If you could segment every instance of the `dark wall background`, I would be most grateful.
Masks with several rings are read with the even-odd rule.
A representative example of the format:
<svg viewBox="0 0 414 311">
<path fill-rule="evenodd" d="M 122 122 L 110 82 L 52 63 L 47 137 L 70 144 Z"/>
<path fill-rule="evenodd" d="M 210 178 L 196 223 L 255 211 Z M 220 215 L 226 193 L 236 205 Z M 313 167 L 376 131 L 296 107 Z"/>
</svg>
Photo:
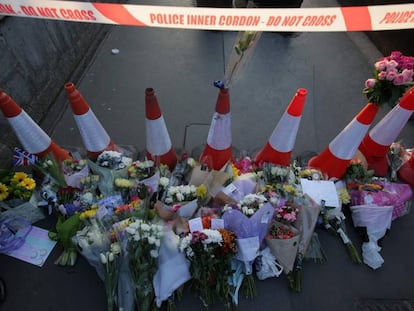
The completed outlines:
<svg viewBox="0 0 414 311">
<path fill-rule="evenodd" d="M 71 81 L 76 83 L 95 52 L 99 44 L 112 26 L 90 23 L 79 23 L 40 19 L 5 16 L 0 16 L 0 86 L 18 105 L 24 109 L 35 122 L 42 123 L 42 128 L 48 134 L 54 124 L 49 122 L 50 128 L 41 122 L 47 119 L 56 119 L 50 117 L 50 109 L 60 110 L 54 104 L 63 92 L 64 83 Z M 0 112 L 0 167 L 7 166 L 14 147 L 19 147 L 20 145 L 6 118 Z M 103 2 L 123 2 L 121 1 L 99 1 Z"/>
</svg>

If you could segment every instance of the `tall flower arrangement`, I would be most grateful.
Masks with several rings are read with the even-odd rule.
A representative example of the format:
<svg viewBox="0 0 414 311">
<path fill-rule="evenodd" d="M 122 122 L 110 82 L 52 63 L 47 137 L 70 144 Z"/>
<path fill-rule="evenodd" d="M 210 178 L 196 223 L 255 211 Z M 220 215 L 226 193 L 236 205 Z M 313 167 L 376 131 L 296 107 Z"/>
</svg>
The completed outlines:
<svg viewBox="0 0 414 311">
<path fill-rule="evenodd" d="M 193 280 L 194 289 L 199 296 L 206 308 L 217 301 L 218 298 L 225 306 L 229 311 L 232 303 L 232 289 L 228 281 L 233 274 L 231 262 L 237 251 L 237 238 L 234 232 L 224 229 L 204 229 L 201 231 L 195 231 L 188 234 L 181 240 L 180 249 L 186 256 L 190 263 L 190 270 Z"/>
<path fill-rule="evenodd" d="M 154 305 L 155 293 L 154 295 L 153 279 L 158 267 L 157 267 L 160 243 L 163 232 L 163 227 L 160 225 L 154 224 L 138 219 L 136 219 L 129 224 L 125 229 L 128 235 L 128 242 L 129 264 L 131 274 L 135 287 L 135 300 L 139 310 L 150 310 Z"/>
<path fill-rule="evenodd" d="M 392 107 L 395 106 L 401 96 L 405 93 L 409 86 L 414 85 L 413 79 L 414 75 L 413 69 L 414 67 L 414 57 L 404 55 L 399 51 L 393 51 L 390 55 L 379 59 L 374 65 L 375 69 L 372 78 L 367 79 L 363 91 L 369 101 L 380 106 L 387 104 Z"/>
</svg>

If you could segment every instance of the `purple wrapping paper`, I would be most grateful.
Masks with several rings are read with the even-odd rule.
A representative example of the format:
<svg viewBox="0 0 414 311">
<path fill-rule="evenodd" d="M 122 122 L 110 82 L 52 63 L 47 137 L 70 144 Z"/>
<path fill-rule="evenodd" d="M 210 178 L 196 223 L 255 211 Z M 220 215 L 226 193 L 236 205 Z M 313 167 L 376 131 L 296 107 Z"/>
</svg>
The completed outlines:
<svg viewBox="0 0 414 311">
<path fill-rule="evenodd" d="M 411 205 L 412 191 L 411 187 L 407 184 L 400 183 L 384 182 L 378 183 L 384 187 L 381 191 L 357 190 L 350 190 L 351 201 L 351 205 L 366 205 L 364 204 L 383 206 L 393 206 L 392 221 L 407 214 Z"/>
</svg>

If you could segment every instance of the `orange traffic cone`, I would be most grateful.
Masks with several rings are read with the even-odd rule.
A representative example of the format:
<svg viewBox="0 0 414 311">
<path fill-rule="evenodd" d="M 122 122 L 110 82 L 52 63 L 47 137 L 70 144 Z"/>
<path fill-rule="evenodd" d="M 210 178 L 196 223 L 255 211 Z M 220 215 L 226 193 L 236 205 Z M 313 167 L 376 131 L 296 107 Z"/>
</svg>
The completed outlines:
<svg viewBox="0 0 414 311">
<path fill-rule="evenodd" d="M 146 141 L 147 157 L 162 164 L 168 165 L 170 169 L 173 170 L 177 162 L 177 155 L 173 149 L 169 134 L 156 96 L 153 88 L 147 88 L 145 91 L 145 100 L 146 122 Z"/>
<path fill-rule="evenodd" d="M 290 166 L 291 155 L 295 142 L 297 133 L 300 123 L 302 113 L 306 98 L 307 93 L 306 89 L 301 88 L 297 90 L 297 92 L 279 121 L 266 145 L 255 157 L 255 162 L 260 163 L 267 162 L 285 166 Z"/>
<path fill-rule="evenodd" d="M 403 165 L 401 167 L 398 171 L 398 175 L 399 179 L 405 183 L 409 184 L 412 187 L 414 187 L 414 151 L 413 151 L 408 161 Z"/>
<path fill-rule="evenodd" d="M 0 88 L 0 108 L 5 116 L 23 147 L 26 151 L 39 157 L 42 158 L 47 155 L 51 155 L 59 162 L 71 158 L 70 152 L 57 145 L 21 107 L 9 96 Z"/>
<path fill-rule="evenodd" d="M 354 156 L 358 147 L 369 128 L 379 109 L 379 106 L 369 102 L 348 125 L 332 140 L 327 148 L 318 155 L 310 159 L 308 163 L 309 167 L 320 169 L 323 173 L 327 174 L 329 178 L 336 178 L 341 179 L 345 173 L 350 161 Z"/>
<path fill-rule="evenodd" d="M 215 110 L 210 127 L 207 139 L 207 143 L 198 161 L 203 164 L 207 164 L 211 168 L 217 170 L 221 169 L 233 158 L 232 149 L 231 120 L 230 107 L 229 88 L 220 88 L 216 104 Z"/>
<path fill-rule="evenodd" d="M 388 172 L 389 165 L 386 156 L 391 145 L 396 139 L 414 111 L 414 87 L 411 87 L 404 95 L 396 106 L 388 112 L 380 122 L 372 128 L 362 141 L 359 149 L 366 159 L 368 164 L 368 169 L 371 169 L 375 171 L 375 176 L 379 176 L 381 177 L 385 176 Z"/>
<path fill-rule="evenodd" d="M 86 149 L 88 158 L 94 161 L 102 152 L 110 150 L 115 151 L 122 151 L 122 149 L 115 145 L 101 124 L 98 120 L 86 101 L 77 89 L 73 83 L 69 82 L 64 85 L 70 105 L 72 109 L 74 118 L 80 132 L 84 145 Z"/>
</svg>

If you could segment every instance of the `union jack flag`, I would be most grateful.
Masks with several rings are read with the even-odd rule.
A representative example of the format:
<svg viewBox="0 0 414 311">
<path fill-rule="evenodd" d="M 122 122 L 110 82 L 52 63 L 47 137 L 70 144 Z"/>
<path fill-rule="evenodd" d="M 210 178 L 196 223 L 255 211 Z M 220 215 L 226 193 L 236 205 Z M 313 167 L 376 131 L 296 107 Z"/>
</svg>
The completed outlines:
<svg viewBox="0 0 414 311">
<path fill-rule="evenodd" d="M 12 158 L 12 162 L 13 166 L 25 166 L 29 165 L 34 164 L 38 161 L 38 157 L 37 156 L 19 148 L 15 147 L 14 149 L 14 153 Z"/>
</svg>

